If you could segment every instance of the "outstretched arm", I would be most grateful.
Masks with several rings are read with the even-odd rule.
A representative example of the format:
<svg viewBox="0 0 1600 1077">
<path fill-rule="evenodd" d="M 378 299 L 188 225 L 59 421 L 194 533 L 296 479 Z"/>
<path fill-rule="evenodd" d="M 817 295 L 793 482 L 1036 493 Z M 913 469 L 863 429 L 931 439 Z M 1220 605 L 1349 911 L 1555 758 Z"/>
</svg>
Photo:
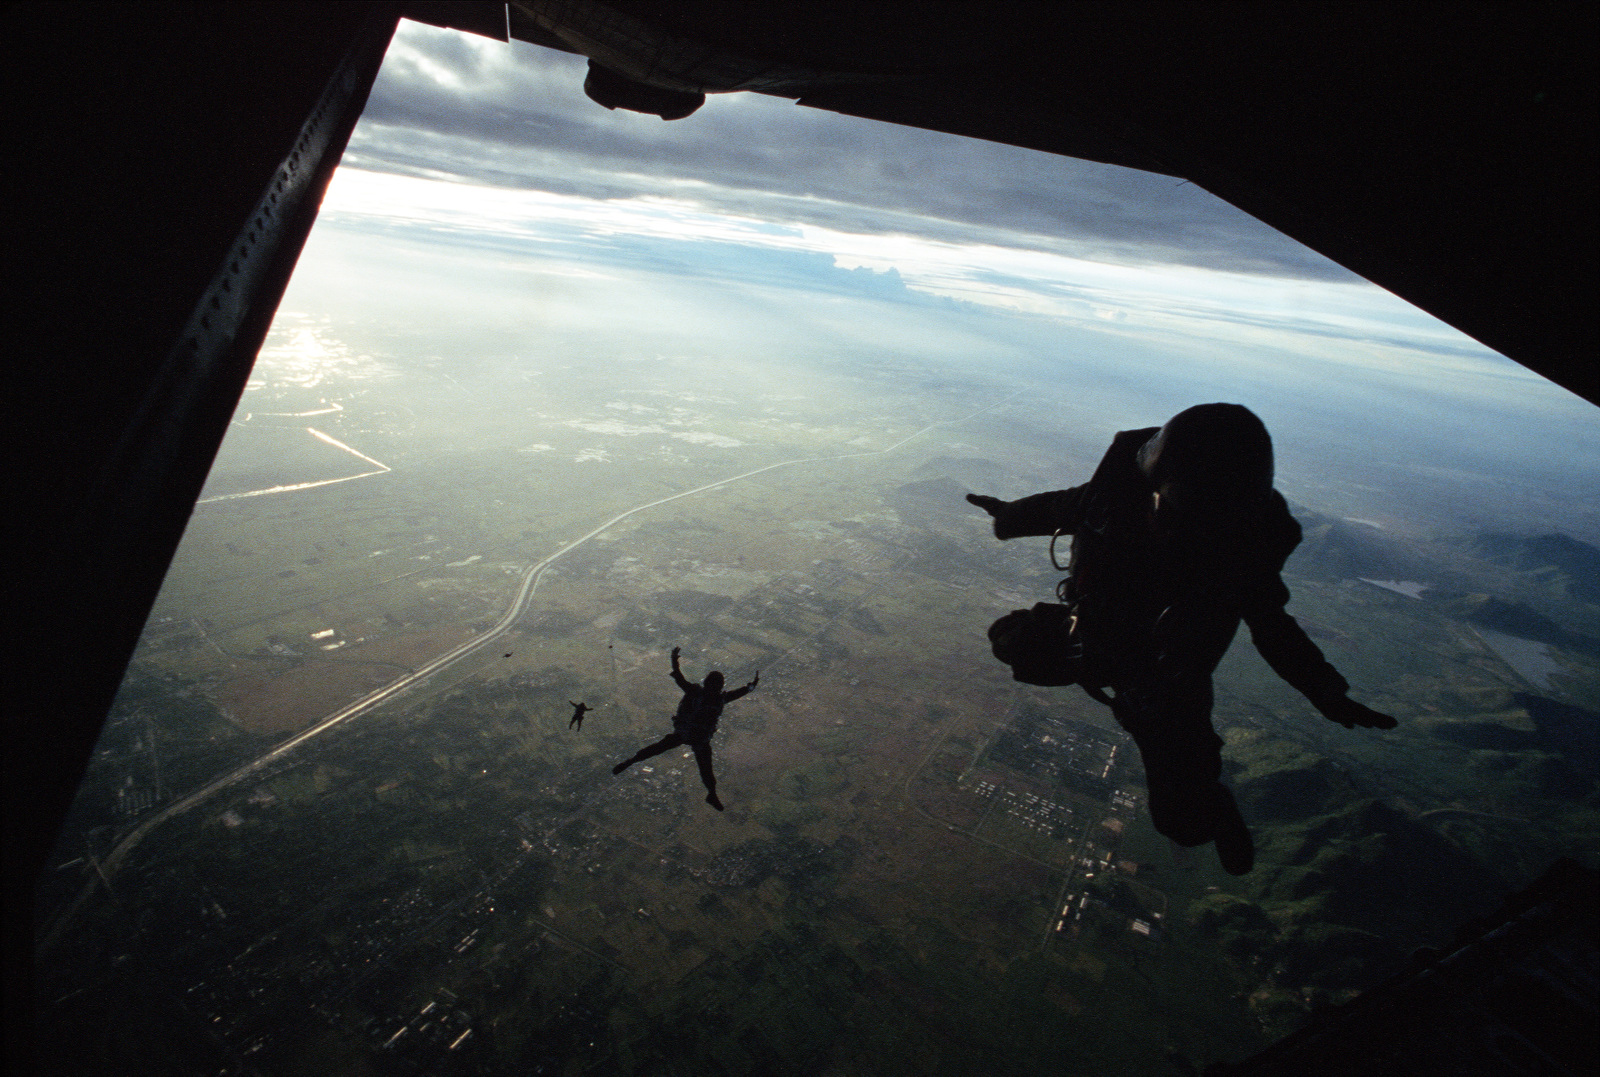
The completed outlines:
<svg viewBox="0 0 1600 1077">
<path fill-rule="evenodd" d="M 1274 672 L 1299 691 L 1327 718 L 1349 729 L 1359 726 L 1378 729 L 1392 729 L 1398 724 L 1394 718 L 1371 709 L 1350 699 L 1348 682 L 1326 659 L 1300 626 L 1280 605 L 1246 611 L 1245 619 L 1251 630 L 1252 641 Z M 1282 596 L 1287 599 L 1287 588 L 1282 588 Z"/>
<path fill-rule="evenodd" d="M 759 684 L 759 672 L 758 670 L 753 679 L 745 685 L 740 688 L 724 693 L 721 700 L 725 703 L 738 699 L 742 697 Z"/>
<path fill-rule="evenodd" d="M 684 677 L 681 672 L 679 660 L 681 647 L 674 646 L 671 652 L 671 677 L 681 690 L 688 691 L 692 685 Z"/>
<path fill-rule="evenodd" d="M 1082 486 L 1071 489 L 1041 493 L 1010 502 L 1003 501 L 988 495 L 968 494 L 965 500 L 987 512 L 994 520 L 995 537 L 1003 540 L 1028 536 L 1050 536 L 1057 532 L 1074 533 L 1079 525 Z"/>
</svg>

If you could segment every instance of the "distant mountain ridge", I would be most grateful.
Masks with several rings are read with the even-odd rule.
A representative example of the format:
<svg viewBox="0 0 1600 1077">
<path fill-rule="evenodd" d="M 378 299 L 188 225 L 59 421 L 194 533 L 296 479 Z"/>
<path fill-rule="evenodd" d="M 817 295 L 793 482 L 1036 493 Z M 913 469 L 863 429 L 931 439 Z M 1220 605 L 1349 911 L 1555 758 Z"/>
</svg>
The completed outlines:
<svg viewBox="0 0 1600 1077">
<path fill-rule="evenodd" d="M 1600 548 L 1559 533 L 1536 536 L 1522 536 L 1485 531 L 1472 539 L 1472 548 L 1486 560 L 1543 577 L 1550 583 L 1562 585 L 1571 598 L 1593 604 L 1600 604 Z"/>
<path fill-rule="evenodd" d="M 1521 602 L 1510 602 L 1485 594 L 1473 594 L 1450 599 L 1446 607 L 1452 614 L 1479 626 L 1511 636 L 1594 656 L 1600 656 L 1600 640 L 1568 630 Z"/>
<path fill-rule="evenodd" d="M 894 490 L 886 500 L 896 509 L 905 522 L 939 531 L 947 528 L 959 517 L 977 518 L 978 511 L 964 500 L 969 488 L 946 475 L 936 478 L 904 484 Z"/>
<path fill-rule="evenodd" d="M 1302 527 L 1303 540 L 1287 566 L 1291 572 L 1306 576 L 1339 579 L 1372 578 L 1437 583 L 1437 569 L 1427 566 L 1398 540 L 1375 527 L 1343 520 L 1291 503 L 1290 510 Z"/>
</svg>

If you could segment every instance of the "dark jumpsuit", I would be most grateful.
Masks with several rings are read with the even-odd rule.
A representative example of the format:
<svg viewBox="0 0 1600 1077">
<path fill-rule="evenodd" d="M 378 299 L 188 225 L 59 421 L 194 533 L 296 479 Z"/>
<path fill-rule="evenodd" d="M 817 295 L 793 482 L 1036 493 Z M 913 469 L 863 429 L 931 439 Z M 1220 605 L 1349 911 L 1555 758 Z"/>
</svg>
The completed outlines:
<svg viewBox="0 0 1600 1077">
<path fill-rule="evenodd" d="M 702 685 L 687 680 L 675 665 L 670 674 L 684 694 L 673 717 L 674 731 L 661 739 L 641 749 L 616 769 L 617 771 L 681 745 L 688 745 L 694 752 L 701 779 L 708 791 L 714 795 L 716 783 L 712 767 L 712 752 L 710 739 L 717 729 L 721 713 L 725 705 L 746 695 L 753 686 L 747 685 L 730 691 L 712 692 Z"/>
<path fill-rule="evenodd" d="M 1066 490 L 1041 493 L 1009 503 L 994 519 L 997 538 L 1073 534 L 1073 564 L 1065 598 L 1077 616 L 1093 688 L 1111 688 L 1113 714 L 1140 748 L 1150 792 L 1150 810 L 1155 829 L 1184 846 L 1213 840 L 1220 797 L 1232 798 L 1220 784 L 1222 740 L 1211 725 L 1213 674 L 1242 621 L 1250 628 L 1253 643 L 1274 672 L 1314 702 L 1345 695 L 1349 685 L 1284 608 L 1290 596 L 1279 575 L 1302 532 L 1278 492 L 1224 517 L 1203 533 L 1159 525 L 1152 508 L 1151 487 L 1135 457 L 1157 427 L 1118 433 L 1089 483 Z"/>
</svg>

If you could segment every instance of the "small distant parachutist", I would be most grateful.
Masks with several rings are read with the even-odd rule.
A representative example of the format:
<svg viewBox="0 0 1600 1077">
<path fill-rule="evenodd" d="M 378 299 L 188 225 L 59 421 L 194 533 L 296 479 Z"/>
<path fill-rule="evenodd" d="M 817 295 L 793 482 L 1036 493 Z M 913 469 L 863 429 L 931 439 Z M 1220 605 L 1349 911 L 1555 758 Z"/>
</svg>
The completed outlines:
<svg viewBox="0 0 1600 1077">
<path fill-rule="evenodd" d="M 682 675 L 679 662 L 681 648 L 675 646 L 671 653 L 671 677 L 684 693 L 673 719 L 674 732 L 647 746 L 613 768 L 613 774 L 618 775 L 630 766 L 681 745 L 688 745 L 693 750 L 701 778 L 708 791 L 706 802 L 718 811 L 725 810 L 716 793 L 716 783 L 712 767 L 711 736 L 716 732 L 721 712 L 726 704 L 742 697 L 759 684 L 759 670 L 747 685 L 731 691 L 723 691 L 724 675 L 715 669 L 706 675 L 702 684 L 693 684 Z"/>
<path fill-rule="evenodd" d="M 584 702 L 575 702 L 569 701 L 569 704 L 575 709 L 569 723 L 569 729 L 576 729 L 581 731 L 582 723 L 586 713 L 591 710 L 596 709 L 590 707 Z"/>
</svg>

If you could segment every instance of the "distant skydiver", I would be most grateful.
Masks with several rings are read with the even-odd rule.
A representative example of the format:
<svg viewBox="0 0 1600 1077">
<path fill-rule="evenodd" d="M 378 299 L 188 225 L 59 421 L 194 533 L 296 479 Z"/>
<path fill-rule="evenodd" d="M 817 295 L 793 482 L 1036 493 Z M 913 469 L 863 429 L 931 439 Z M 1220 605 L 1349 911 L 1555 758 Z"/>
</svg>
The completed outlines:
<svg viewBox="0 0 1600 1077">
<path fill-rule="evenodd" d="M 1073 535 L 1071 562 L 1057 590 L 1062 601 L 1004 615 L 988 630 L 994 652 L 1021 682 L 1055 686 L 1077 684 L 1110 709 L 1139 746 L 1147 777 L 1150 813 L 1156 829 L 1183 847 L 1215 842 L 1220 862 L 1229 873 L 1244 874 L 1253 867 L 1254 845 L 1230 790 L 1220 782 L 1222 741 L 1211 725 L 1212 675 L 1243 619 L 1254 644 L 1274 671 L 1305 696 L 1325 717 L 1346 727 L 1393 728 L 1396 720 L 1348 699 L 1349 685 L 1284 608 L 1290 596 L 1279 574 L 1302 533 L 1273 484 L 1271 437 L 1258 417 L 1240 404 L 1207 404 L 1186 409 L 1162 427 L 1118 432 L 1088 484 L 1007 502 L 980 494 L 966 499 L 993 516 L 996 538 Z"/>
<path fill-rule="evenodd" d="M 589 707 L 583 702 L 575 702 L 569 701 L 569 704 L 574 707 L 574 711 L 569 722 L 569 730 L 574 728 L 580 731 L 584 717 L 587 711 L 594 709 Z"/>
<path fill-rule="evenodd" d="M 679 663 L 680 648 L 675 646 L 671 653 L 671 675 L 683 694 L 673 719 L 674 731 L 612 768 L 615 776 L 633 764 L 686 744 L 693 749 L 701 778 L 708 791 L 706 802 L 720 812 L 725 808 L 716 795 L 716 783 L 712 767 L 711 736 L 716 732 L 721 712 L 726 704 L 742 697 L 759 684 L 759 672 L 743 687 L 730 691 L 723 691 L 724 677 L 720 671 L 710 671 L 699 685 L 690 682 L 682 674 Z"/>
</svg>

